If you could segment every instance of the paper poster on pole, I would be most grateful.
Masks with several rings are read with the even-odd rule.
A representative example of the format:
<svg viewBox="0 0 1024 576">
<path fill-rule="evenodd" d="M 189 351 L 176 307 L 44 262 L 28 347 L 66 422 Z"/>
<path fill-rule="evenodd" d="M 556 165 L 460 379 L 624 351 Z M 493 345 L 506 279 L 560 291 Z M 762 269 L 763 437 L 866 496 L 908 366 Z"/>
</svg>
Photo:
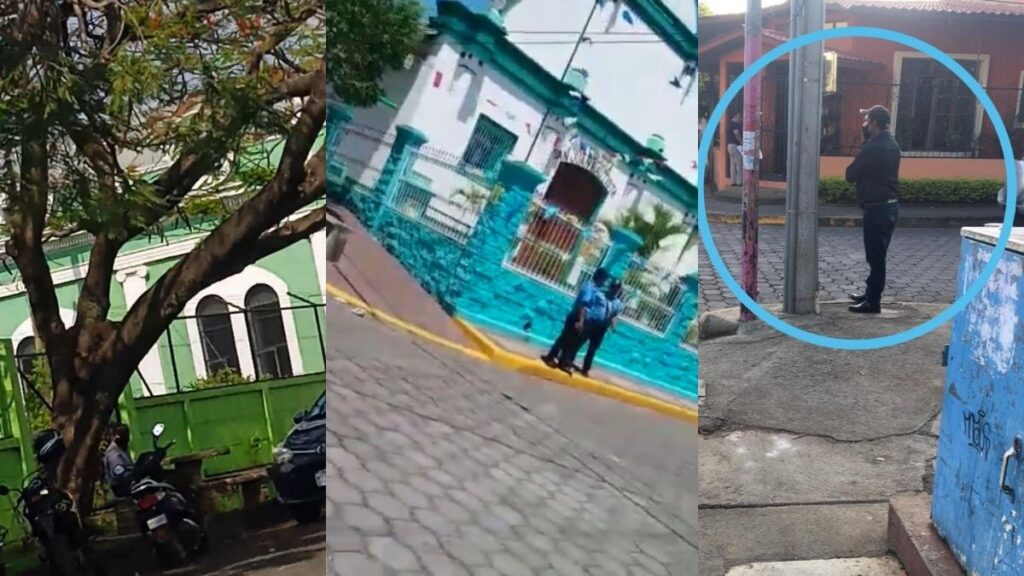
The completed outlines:
<svg viewBox="0 0 1024 576">
<path fill-rule="evenodd" d="M 757 131 L 744 131 L 742 137 L 743 135 L 742 153 L 744 170 L 755 170 L 754 153 L 756 146 Z"/>
</svg>

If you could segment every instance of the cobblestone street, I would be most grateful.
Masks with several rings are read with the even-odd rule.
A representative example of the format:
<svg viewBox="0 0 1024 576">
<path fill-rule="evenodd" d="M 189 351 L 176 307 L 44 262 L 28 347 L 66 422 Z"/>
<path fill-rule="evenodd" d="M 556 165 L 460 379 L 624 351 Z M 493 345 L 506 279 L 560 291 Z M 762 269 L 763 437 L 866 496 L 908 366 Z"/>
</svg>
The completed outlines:
<svg viewBox="0 0 1024 576">
<path fill-rule="evenodd" d="M 528 576 L 533 575 L 697 575 L 697 431 L 695 425 L 504 370 L 389 329 L 334 302 L 329 307 L 328 397 L 329 401 L 328 572 L 337 576 L 416 575 Z"/>
<path fill-rule="evenodd" d="M 885 301 L 936 303 L 949 303 L 955 298 L 956 271 L 959 260 L 960 229 L 901 228 L 897 226 L 889 251 L 887 289 L 883 297 Z M 862 231 L 858 228 L 819 227 L 819 301 L 845 300 L 849 291 L 862 290 L 868 270 L 864 257 Z M 780 226 L 762 226 L 759 230 L 759 303 L 778 303 L 782 301 L 785 251 L 785 228 Z M 717 275 L 702 246 L 699 261 L 700 311 L 739 305 L 738 301 Z M 716 246 L 735 277 L 739 279 L 741 252 L 741 226 L 728 224 L 711 224 Z"/>
</svg>

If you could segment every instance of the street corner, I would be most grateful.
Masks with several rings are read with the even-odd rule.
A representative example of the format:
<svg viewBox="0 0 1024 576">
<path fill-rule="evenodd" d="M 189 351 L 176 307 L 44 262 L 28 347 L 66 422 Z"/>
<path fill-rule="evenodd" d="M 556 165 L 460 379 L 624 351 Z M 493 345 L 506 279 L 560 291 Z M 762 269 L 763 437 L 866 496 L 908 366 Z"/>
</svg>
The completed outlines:
<svg viewBox="0 0 1024 576">
<path fill-rule="evenodd" d="M 696 502 L 696 431 L 688 424 L 567 387 L 546 385 L 529 375 L 470 359 L 454 350 L 417 343 L 413 335 L 380 325 L 367 325 L 355 337 L 342 325 L 332 325 L 331 355 L 346 358 L 346 375 L 328 380 L 346 401 L 331 404 L 330 432 L 336 443 L 328 450 L 329 470 L 327 535 L 330 573 L 341 575 L 422 573 L 503 574 L 581 573 L 599 567 L 625 573 L 696 574 L 696 510 L 679 510 L 678 502 Z"/>
</svg>

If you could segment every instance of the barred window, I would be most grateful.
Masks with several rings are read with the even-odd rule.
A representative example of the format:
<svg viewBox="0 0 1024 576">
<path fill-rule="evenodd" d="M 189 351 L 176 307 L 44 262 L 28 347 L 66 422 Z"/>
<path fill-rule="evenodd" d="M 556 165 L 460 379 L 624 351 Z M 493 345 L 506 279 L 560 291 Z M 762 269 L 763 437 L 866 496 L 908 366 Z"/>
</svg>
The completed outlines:
<svg viewBox="0 0 1024 576">
<path fill-rule="evenodd" d="M 501 161 L 512 152 L 518 140 L 517 136 L 486 116 L 480 115 L 462 158 L 462 164 L 468 167 L 493 176 L 500 167 Z"/>
</svg>

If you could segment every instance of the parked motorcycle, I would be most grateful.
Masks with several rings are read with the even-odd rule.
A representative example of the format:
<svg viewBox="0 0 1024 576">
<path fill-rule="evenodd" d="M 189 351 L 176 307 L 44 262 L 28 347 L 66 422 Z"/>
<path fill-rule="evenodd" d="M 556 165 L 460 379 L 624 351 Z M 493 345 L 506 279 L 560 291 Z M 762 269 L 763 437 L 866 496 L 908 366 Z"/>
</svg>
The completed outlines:
<svg viewBox="0 0 1024 576">
<path fill-rule="evenodd" d="M 5 527 L 0 526 L 0 576 L 6 576 L 6 563 L 4 559 L 4 549 L 7 537 L 9 533 Z"/>
<path fill-rule="evenodd" d="M 20 508 L 23 516 L 27 519 L 33 535 L 42 548 L 44 562 L 49 566 L 51 574 L 55 576 L 71 576 L 92 573 L 88 568 L 85 556 L 85 540 L 81 519 L 78 513 L 77 506 L 70 494 L 54 487 L 45 473 L 40 469 L 27 476 L 19 490 L 0 484 L 0 496 L 7 496 L 13 492 L 17 494 L 16 506 Z"/>
<path fill-rule="evenodd" d="M 207 536 L 203 524 L 203 519 L 194 501 L 184 495 L 174 486 L 167 482 L 162 463 L 174 441 L 160 447 L 159 440 L 165 428 L 161 422 L 152 428 L 153 449 L 139 455 L 134 465 L 131 498 L 135 504 L 140 530 L 152 544 L 160 561 L 170 567 L 183 565 L 201 554 L 205 550 Z"/>
</svg>

